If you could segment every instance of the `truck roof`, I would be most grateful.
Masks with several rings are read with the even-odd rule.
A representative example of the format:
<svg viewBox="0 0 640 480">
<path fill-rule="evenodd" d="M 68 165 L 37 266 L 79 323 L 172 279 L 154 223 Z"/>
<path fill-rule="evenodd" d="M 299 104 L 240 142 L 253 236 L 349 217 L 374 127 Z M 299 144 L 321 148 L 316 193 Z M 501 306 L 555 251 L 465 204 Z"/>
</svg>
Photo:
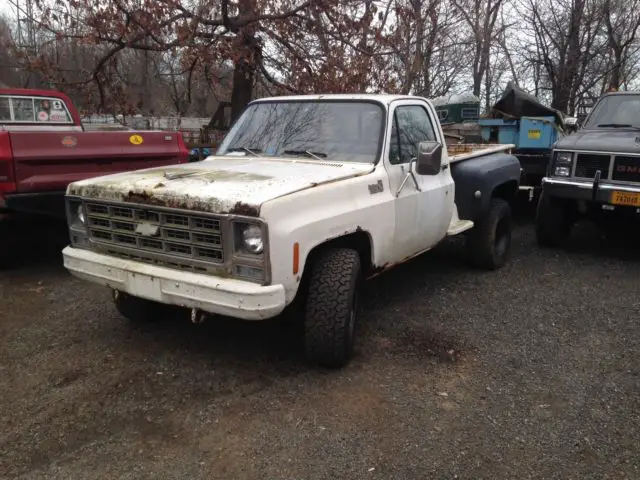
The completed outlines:
<svg viewBox="0 0 640 480">
<path fill-rule="evenodd" d="M 46 90 L 38 89 L 14 88 L 0 88 L 0 95 L 13 95 L 36 96 L 41 96 L 58 98 L 63 99 L 68 102 L 72 102 L 71 101 L 68 96 L 63 93 L 59 91 L 50 89 Z"/>
<path fill-rule="evenodd" d="M 370 94 L 364 93 L 362 94 L 319 94 L 295 95 L 268 97 L 257 99 L 250 103 L 254 103 L 276 101 L 298 101 L 321 100 L 341 100 L 360 101 L 358 100 L 375 101 L 386 104 L 392 102 L 390 101 L 405 99 L 416 99 L 429 100 L 424 97 L 411 95 L 393 94 Z"/>
<path fill-rule="evenodd" d="M 82 124 L 79 112 L 78 111 L 70 97 L 60 91 L 51 89 L 39 89 L 17 88 L 0 88 L 0 96 L 19 96 L 42 97 L 46 97 L 58 99 L 63 101 L 68 109 L 73 121 L 76 126 L 81 126 Z"/>
</svg>

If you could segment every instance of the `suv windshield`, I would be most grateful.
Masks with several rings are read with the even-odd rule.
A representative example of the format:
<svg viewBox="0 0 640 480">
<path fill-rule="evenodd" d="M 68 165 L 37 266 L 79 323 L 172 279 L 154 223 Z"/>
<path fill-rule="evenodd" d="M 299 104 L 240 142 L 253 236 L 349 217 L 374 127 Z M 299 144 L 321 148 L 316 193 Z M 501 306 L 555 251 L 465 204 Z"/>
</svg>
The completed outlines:
<svg viewBox="0 0 640 480">
<path fill-rule="evenodd" d="M 237 121 L 219 148 L 217 155 L 233 155 L 253 156 L 257 155 L 276 156 L 300 156 L 312 159 L 373 163 L 376 159 L 381 145 L 384 112 L 382 106 L 376 103 L 364 101 L 274 101 L 251 104 Z"/>
<path fill-rule="evenodd" d="M 598 101 L 588 118 L 584 126 L 586 128 L 620 128 L 627 127 L 640 128 L 640 95 L 611 95 L 613 96 L 604 97 Z"/>
</svg>

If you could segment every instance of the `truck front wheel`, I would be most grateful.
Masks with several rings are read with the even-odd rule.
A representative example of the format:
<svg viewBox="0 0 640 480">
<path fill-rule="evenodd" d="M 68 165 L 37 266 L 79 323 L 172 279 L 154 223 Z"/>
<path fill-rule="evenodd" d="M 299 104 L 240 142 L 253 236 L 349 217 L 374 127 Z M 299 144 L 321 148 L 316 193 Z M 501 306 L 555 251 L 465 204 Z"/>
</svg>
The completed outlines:
<svg viewBox="0 0 640 480">
<path fill-rule="evenodd" d="M 477 267 L 489 270 L 494 270 L 502 267 L 508 259 L 511 245 L 511 208 L 508 202 L 500 198 L 493 198 L 487 215 L 478 221 L 467 237 L 467 246 L 472 263 Z"/>
<path fill-rule="evenodd" d="M 336 368 L 342 367 L 350 360 L 353 350 L 356 326 L 359 307 L 359 294 L 362 283 L 362 276 L 360 258 L 357 251 L 346 248 L 323 251 L 312 268 L 306 305 L 304 328 L 305 353 L 308 360 L 323 367 Z"/>
<path fill-rule="evenodd" d="M 157 319 L 159 314 L 161 313 L 160 305 L 152 301 L 130 295 L 126 293 L 115 290 L 113 290 L 113 298 L 116 308 L 120 314 L 132 322 L 137 323 L 147 323 Z"/>
<path fill-rule="evenodd" d="M 539 201 L 536 214 L 536 234 L 538 245 L 546 247 L 560 247 L 565 245 L 569 239 L 573 223 L 568 208 L 565 204 L 550 197 L 543 192 Z"/>
</svg>

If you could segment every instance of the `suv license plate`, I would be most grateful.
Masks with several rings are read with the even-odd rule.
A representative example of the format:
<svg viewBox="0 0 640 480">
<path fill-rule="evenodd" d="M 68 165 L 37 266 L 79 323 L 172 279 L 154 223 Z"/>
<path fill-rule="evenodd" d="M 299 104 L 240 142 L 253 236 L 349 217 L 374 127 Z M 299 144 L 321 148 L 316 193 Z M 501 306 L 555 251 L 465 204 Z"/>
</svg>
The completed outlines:
<svg viewBox="0 0 640 480">
<path fill-rule="evenodd" d="M 640 207 L 640 193 L 633 193 L 617 191 L 613 191 L 611 197 L 611 203 L 615 205 L 628 206 Z"/>
</svg>

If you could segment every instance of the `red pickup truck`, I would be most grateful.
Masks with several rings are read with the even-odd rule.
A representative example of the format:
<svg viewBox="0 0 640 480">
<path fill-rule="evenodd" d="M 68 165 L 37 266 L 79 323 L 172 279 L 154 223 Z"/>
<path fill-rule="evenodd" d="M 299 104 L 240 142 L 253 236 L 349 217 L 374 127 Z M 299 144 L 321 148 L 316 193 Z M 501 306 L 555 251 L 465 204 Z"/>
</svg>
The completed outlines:
<svg viewBox="0 0 640 480">
<path fill-rule="evenodd" d="M 13 220 L 20 224 L 23 220 L 44 217 L 65 219 L 64 195 L 68 184 L 75 181 L 108 174 L 187 162 L 189 153 L 179 132 L 145 131 L 84 131 L 78 112 L 69 98 L 60 92 L 49 90 L 11 89 L 0 89 L 0 251 L 6 250 L 7 242 L 15 227 Z"/>
</svg>

